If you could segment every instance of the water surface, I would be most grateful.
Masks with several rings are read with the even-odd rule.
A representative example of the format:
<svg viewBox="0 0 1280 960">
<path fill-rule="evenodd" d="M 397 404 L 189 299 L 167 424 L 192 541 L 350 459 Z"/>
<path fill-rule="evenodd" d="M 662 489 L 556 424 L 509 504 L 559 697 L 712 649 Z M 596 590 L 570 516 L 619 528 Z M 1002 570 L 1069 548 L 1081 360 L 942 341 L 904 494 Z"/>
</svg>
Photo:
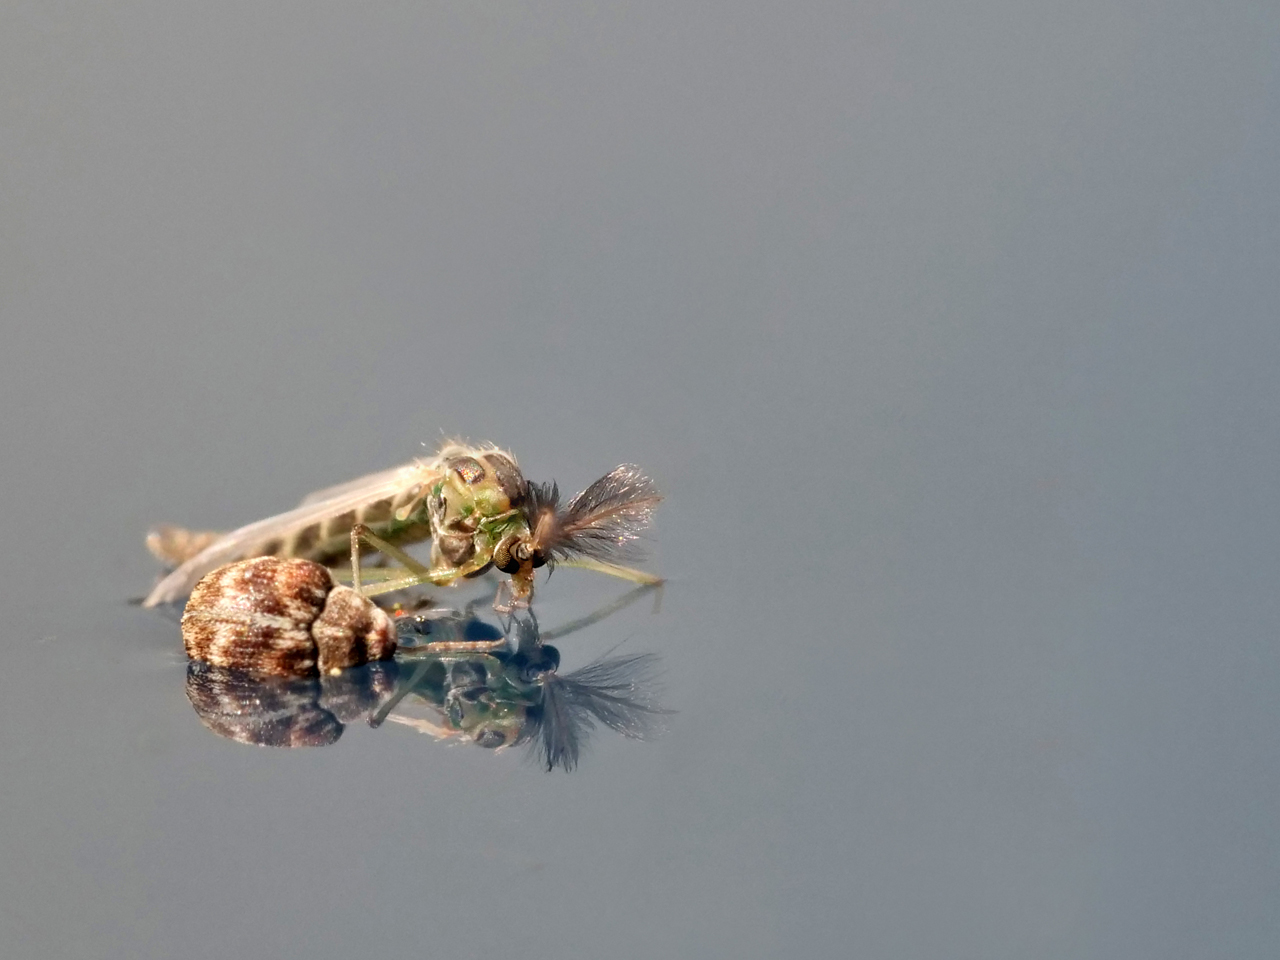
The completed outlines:
<svg viewBox="0 0 1280 960">
<path fill-rule="evenodd" d="M 164 5 L 13 4 L 0 40 L 0 295 L 6 550 L 0 558 L 7 664 L 0 678 L 0 952 L 13 957 L 431 956 L 610 957 L 1266 957 L 1277 929 L 1277 412 L 1278 14 L 1263 3 L 1029 5 L 994 1 L 971 5 L 598 4 L 367 6 L 345 12 L 298 4 L 176 10 Z M 577 490 L 619 462 L 640 463 L 663 487 L 650 562 L 668 578 L 659 612 L 642 602 L 556 643 L 569 672 L 614 649 L 660 657 L 666 734 L 646 743 L 597 729 L 572 772 L 549 771 L 520 752 L 451 747 L 404 725 L 350 723 L 332 746 L 289 750 L 247 746 L 210 733 L 191 706 L 176 623 L 127 604 L 154 580 L 141 537 L 158 520 L 224 529 L 292 506 L 305 492 L 414 457 L 450 434 L 510 447 L 529 477 Z M 626 590 L 604 578 L 562 569 L 538 589 L 543 624 L 571 622 Z"/>
</svg>

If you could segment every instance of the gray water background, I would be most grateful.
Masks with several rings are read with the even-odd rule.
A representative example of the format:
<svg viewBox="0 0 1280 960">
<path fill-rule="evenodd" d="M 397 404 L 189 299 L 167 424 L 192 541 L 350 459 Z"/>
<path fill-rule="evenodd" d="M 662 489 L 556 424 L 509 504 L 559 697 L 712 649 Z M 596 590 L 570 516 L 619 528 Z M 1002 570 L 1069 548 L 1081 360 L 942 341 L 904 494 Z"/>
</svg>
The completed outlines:
<svg viewBox="0 0 1280 960">
<path fill-rule="evenodd" d="M 1280 8 L 1271 3 L 946 3 L 105 4 L 8 1 L 0 15 L 0 418 L 6 547 L 0 557 L 5 667 L 0 677 L 0 954 L 6 957 L 476 957 L 1263 958 L 1280 944 L 1277 425 L 1280 406 Z M 284 752 L 232 744 L 204 730 L 185 699 L 177 626 L 129 605 L 156 572 L 140 538 L 156 520 L 225 528 L 290 507 L 306 491 L 412 458 L 449 433 L 511 447 L 530 476 L 578 489 L 619 461 L 642 463 L 667 493 L 654 532 L 653 565 L 670 579 L 659 614 L 643 603 L 560 644 L 568 668 L 622 645 L 663 657 L 669 732 L 653 744 L 597 734 L 576 773 L 544 773 L 514 754 L 448 747 L 405 729 L 351 727 L 334 747 Z M 561 570 L 539 594 L 543 622 L 570 620 L 622 590 L 602 577 Z"/>
</svg>

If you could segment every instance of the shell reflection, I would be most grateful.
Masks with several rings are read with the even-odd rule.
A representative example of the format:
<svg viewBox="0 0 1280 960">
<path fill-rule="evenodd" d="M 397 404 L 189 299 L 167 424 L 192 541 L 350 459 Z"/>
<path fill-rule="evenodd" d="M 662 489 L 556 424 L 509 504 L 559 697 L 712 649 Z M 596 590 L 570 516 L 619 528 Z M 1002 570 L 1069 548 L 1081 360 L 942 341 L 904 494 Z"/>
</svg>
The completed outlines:
<svg viewBox="0 0 1280 960">
<path fill-rule="evenodd" d="M 330 677 L 266 677 L 192 661 L 187 670 L 187 695 L 205 727 L 240 743 L 287 747 L 320 746 L 336 742 L 347 724 L 360 720 L 378 728 L 386 721 L 416 729 L 437 739 L 497 750 L 520 745 L 546 769 L 574 770 L 593 730 L 602 725 L 628 738 L 645 739 L 658 732 L 666 712 L 657 704 L 659 658 L 653 654 L 606 656 L 567 673 L 560 672 L 560 650 L 545 641 L 532 612 L 524 611 L 503 622 L 503 629 L 459 611 L 437 611 L 431 616 L 405 617 L 399 620 L 400 650 L 396 661 L 371 663 Z M 581 623 L 545 635 L 559 637 L 585 624 Z M 470 645 L 490 650 L 456 649 Z"/>
<path fill-rule="evenodd" d="M 186 685 L 187 695 L 202 723 L 213 732 L 237 742 L 266 746 L 321 746 L 335 742 L 342 734 L 346 723 L 368 719 L 395 694 L 398 665 L 394 662 L 378 662 L 346 671 L 336 676 L 310 677 L 281 677 L 260 675 L 194 661 L 188 664 Z"/>
</svg>

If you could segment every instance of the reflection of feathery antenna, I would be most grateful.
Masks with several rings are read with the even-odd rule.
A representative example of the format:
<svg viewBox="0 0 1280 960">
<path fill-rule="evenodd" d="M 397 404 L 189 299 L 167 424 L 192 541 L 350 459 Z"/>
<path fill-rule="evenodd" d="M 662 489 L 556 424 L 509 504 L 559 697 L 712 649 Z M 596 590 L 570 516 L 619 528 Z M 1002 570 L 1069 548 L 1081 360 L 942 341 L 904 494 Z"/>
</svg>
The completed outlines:
<svg viewBox="0 0 1280 960">
<path fill-rule="evenodd" d="M 598 722 L 631 739 L 646 739 L 659 731 L 659 718 L 671 712 L 654 706 L 659 658 L 655 654 L 647 653 L 597 660 L 563 677 L 551 673 L 544 678 L 542 704 L 531 729 L 522 739 L 532 741 L 533 752 L 549 772 L 559 765 L 567 772 L 576 768 L 583 743 Z"/>
</svg>

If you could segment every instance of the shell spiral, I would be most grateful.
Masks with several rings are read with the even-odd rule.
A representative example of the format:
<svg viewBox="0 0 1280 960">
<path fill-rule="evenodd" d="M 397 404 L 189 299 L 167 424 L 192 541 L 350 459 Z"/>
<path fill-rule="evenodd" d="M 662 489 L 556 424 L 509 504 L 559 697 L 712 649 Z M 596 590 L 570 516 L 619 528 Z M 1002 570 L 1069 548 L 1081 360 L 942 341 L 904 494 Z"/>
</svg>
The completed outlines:
<svg viewBox="0 0 1280 960">
<path fill-rule="evenodd" d="M 308 560 L 261 557 L 226 565 L 209 573 L 194 586 L 180 624 L 188 657 L 216 666 L 282 676 L 327 674 L 370 661 L 389 659 L 396 650 L 396 631 L 390 617 L 366 598 L 347 587 L 334 584 L 327 568 Z"/>
</svg>

